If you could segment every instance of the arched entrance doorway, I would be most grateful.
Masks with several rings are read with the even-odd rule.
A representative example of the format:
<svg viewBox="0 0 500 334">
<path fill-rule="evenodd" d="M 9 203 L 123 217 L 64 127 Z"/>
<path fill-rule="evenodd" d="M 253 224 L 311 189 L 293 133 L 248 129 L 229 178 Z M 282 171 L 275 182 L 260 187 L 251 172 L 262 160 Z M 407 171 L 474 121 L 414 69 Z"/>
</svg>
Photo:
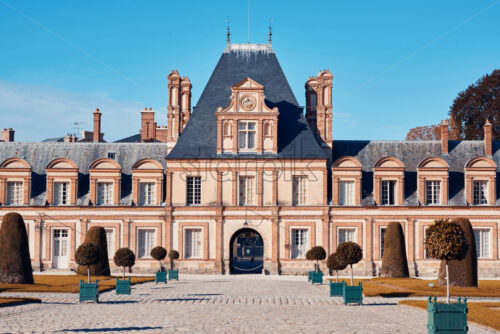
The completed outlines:
<svg viewBox="0 0 500 334">
<path fill-rule="evenodd" d="M 248 228 L 244 228 L 235 232 L 231 238 L 230 243 L 230 270 L 231 274 L 262 273 L 263 265 L 263 240 L 260 234 L 255 230 Z"/>
</svg>

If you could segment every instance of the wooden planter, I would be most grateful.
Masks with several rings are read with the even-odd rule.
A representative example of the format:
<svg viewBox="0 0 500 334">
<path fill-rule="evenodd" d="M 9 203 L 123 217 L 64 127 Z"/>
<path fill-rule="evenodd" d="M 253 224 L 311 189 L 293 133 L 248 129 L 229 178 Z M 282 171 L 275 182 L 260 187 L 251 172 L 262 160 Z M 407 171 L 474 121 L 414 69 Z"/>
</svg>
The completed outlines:
<svg viewBox="0 0 500 334">
<path fill-rule="evenodd" d="M 323 274 L 322 272 L 316 273 L 317 272 L 312 272 L 311 275 L 311 282 L 312 284 L 316 284 L 317 283 L 322 284 L 323 280 Z"/>
<path fill-rule="evenodd" d="M 467 298 L 464 298 L 462 303 L 460 296 L 457 303 L 452 303 L 448 304 L 444 303 L 437 303 L 435 298 L 429 297 L 427 309 L 428 313 L 428 322 L 427 326 L 429 334 L 440 333 L 468 333 L 467 316 L 468 310 L 466 302 Z"/>
<path fill-rule="evenodd" d="M 156 272 L 155 279 L 155 283 L 167 283 L 167 272 Z"/>
<path fill-rule="evenodd" d="M 308 282 L 311 281 L 312 277 L 312 273 L 313 275 L 314 271 L 309 271 L 308 274 Z"/>
<path fill-rule="evenodd" d="M 93 283 L 86 283 L 85 284 L 83 280 L 80 280 L 79 287 L 79 302 L 81 302 L 87 300 L 93 301 L 97 303 L 99 302 L 99 300 L 98 280 L 97 280 Z"/>
<path fill-rule="evenodd" d="M 356 303 L 360 305 L 362 304 L 362 284 L 360 281 L 358 286 L 347 286 L 347 284 L 344 284 L 343 289 L 343 294 L 344 304 L 346 305 L 350 303 Z"/>
<path fill-rule="evenodd" d="M 116 286 L 115 290 L 117 295 L 123 294 L 126 295 L 130 295 L 131 293 L 131 281 L 130 277 L 127 279 L 122 279 L 116 278 Z"/>
<path fill-rule="evenodd" d="M 173 269 L 169 269 L 168 272 L 168 278 L 169 280 L 173 280 L 174 279 L 178 281 L 179 280 L 179 276 L 178 269 L 174 270 Z"/>
<path fill-rule="evenodd" d="M 338 283 L 333 283 L 333 281 L 330 281 L 329 283 L 329 287 L 330 297 L 337 296 L 343 296 L 343 289 L 346 284 L 343 279 L 342 282 Z"/>
</svg>

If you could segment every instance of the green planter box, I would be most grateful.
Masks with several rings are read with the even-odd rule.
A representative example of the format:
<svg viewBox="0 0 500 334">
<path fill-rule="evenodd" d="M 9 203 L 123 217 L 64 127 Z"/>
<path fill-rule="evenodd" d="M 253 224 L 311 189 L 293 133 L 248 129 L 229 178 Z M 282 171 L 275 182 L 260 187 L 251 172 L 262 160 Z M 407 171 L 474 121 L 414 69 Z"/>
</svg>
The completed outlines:
<svg viewBox="0 0 500 334">
<path fill-rule="evenodd" d="M 461 298 L 458 298 L 458 302 L 449 304 L 436 302 L 436 298 L 429 297 L 427 309 L 428 313 L 428 322 L 427 326 L 429 334 L 439 333 L 440 334 L 468 333 L 467 316 L 468 310 L 465 297 L 461 303 Z"/>
<path fill-rule="evenodd" d="M 332 281 L 329 282 L 329 287 L 330 297 L 337 296 L 343 296 L 343 288 L 346 284 L 343 279 L 342 282 L 338 283 L 335 283 Z"/>
<path fill-rule="evenodd" d="M 346 305 L 350 303 L 356 303 L 360 305 L 362 304 L 362 284 L 360 281 L 358 286 L 349 286 L 346 284 L 344 284 L 343 289 L 343 294 L 344 304 Z"/>
<path fill-rule="evenodd" d="M 131 284 L 130 277 L 127 279 L 122 279 L 116 278 L 116 286 L 115 290 L 117 295 L 123 294 L 126 295 L 130 295 L 131 293 Z"/>
<path fill-rule="evenodd" d="M 177 270 L 169 269 L 168 272 L 168 278 L 169 280 L 173 280 L 174 279 L 178 281 L 179 280 L 179 276 L 178 269 Z"/>
<path fill-rule="evenodd" d="M 155 283 L 167 283 L 167 272 L 156 272 L 155 279 Z"/>
<path fill-rule="evenodd" d="M 311 282 L 312 284 L 316 284 L 317 283 L 322 284 L 323 280 L 323 274 L 322 272 L 316 273 L 317 272 L 312 272 L 311 277 Z"/>
<path fill-rule="evenodd" d="M 79 287 L 79 302 L 85 301 L 88 300 L 93 301 L 97 303 L 99 302 L 99 300 L 98 280 L 97 280 L 93 283 L 86 283 L 85 284 L 83 280 L 80 280 Z"/>
<path fill-rule="evenodd" d="M 312 280 L 312 274 L 315 272 L 313 271 L 309 271 L 308 274 L 308 282 Z"/>
</svg>

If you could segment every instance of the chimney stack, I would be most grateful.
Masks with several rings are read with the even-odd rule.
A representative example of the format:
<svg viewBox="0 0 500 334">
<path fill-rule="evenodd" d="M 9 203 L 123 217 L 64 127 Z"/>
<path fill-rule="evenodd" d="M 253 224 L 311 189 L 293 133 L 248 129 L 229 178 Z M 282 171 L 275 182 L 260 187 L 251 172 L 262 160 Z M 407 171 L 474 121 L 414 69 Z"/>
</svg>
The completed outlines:
<svg viewBox="0 0 500 334">
<path fill-rule="evenodd" d="M 492 124 L 488 121 L 490 120 L 486 120 L 486 122 L 484 126 L 484 143 L 485 155 L 488 156 L 492 156 Z"/>
<path fill-rule="evenodd" d="M 155 116 L 155 112 L 150 107 L 149 110 L 146 107 L 141 113 L 141 129 L 140 133 L 141 137 L 141 142 L 150 142 L 156 139 L 156 129 Z"/>
<path fill-rule="evenodd" d="M 1 133 L 1 140 L 4 142 L 14 142 L 14 135 L 15 131 L 11 128 L 7 128 L 9 129 L 4 128 Z"/>
<path fill-rule="evenodd" d="M 441 142 L 442 154 L 448 154 L 449 152 L 448 148 L 449 132 L 449 125 L 447 121 L 445 120 L 443 120 L 440 125 Z"/>
<path fill-rule="evenodd" d="M 93 113 L 94 117 L 93 119 L 94 123 L 93 132 L 93 142 L 100 142 L 101 126 L 101 114 L 98 108 L 97 108 L 95 112 Z"/>
</svg>

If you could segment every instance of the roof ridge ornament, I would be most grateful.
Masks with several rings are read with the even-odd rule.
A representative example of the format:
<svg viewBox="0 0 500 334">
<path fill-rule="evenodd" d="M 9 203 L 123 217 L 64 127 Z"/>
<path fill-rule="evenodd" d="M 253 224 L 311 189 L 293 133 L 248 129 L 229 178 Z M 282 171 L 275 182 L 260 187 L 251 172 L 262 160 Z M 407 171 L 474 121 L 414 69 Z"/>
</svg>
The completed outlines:
<svg viewBox="0 0 500 334">
<path fill-rule="evenodd" d="M 231 45 L 230 44 L 230 33 L 229 16 L 226 20 L 227 25 L 226 40 L 227 46 Z"/>
<path fill-rule="evenodd" d="M 268 43 L 270 47 L 272 44 L 272 23 L 273 19 L 271 17 L 269 20 L 269 24 L 268 39 Z"/>
</svg>

